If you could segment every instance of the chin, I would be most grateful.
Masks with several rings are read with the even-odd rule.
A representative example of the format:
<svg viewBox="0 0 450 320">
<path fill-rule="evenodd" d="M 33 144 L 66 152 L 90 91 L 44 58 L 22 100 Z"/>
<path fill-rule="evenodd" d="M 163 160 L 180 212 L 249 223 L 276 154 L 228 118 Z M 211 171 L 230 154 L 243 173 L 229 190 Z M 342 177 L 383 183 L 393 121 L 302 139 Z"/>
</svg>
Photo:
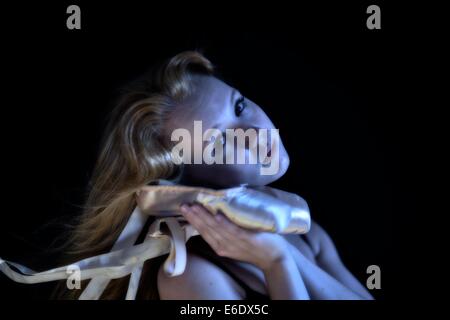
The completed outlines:
<svg viewBox="0 0 450 320">
<path fill-rule="evenodd" d="M 258 177 L 255 179 L 251 179 L 250 176 L 248 180 L 250 185 L 266 185 L 271 183 L 281 178 L 287 171 L 290 164 L 290 160 L 289 157 L 285 151 L 282 157 L 280 157 L 280 161 L 278 171 L 276 174 L 270 175 L 262 175 L 261 172 L 262 166 L 258 166 L 257 172 L 254 171 L 253 175 L 251 176 Z"/>
</svg>

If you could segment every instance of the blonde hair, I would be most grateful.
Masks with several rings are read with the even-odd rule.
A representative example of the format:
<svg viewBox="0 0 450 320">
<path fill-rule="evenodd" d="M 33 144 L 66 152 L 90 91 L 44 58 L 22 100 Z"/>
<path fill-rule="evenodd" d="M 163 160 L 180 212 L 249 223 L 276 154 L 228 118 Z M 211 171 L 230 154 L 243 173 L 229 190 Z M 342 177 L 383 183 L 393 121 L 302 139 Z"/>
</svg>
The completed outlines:
<svg viewBox="0 0 450 320">
<path fill-rule="evenodd" d="M 182 172 L 182 167 L 173 164 L 169 147 L 165 141 L 163 127 L 171 112 L 193 93 L 194 85 L 193 76 L 197 74 L 212 75 L 213 69 L 212 63 L 197 51 L 187 51 L 174 56 L 152 71 L 124 93 L 112 113 L 105 131 L 99 155 L 93 173 L 84 211 L 76 223 L 70 235 L 65 252 L 65 261 L 70 263 L 88 257 L 109 251 L 124 227 L 135 205 L 135 192 L 140 188 L 156 178 L 177 180 Z M 150 299 L 157 299 L 156 274 L 161 258 L 157 258 L 146 262 L 137 298 Z M 112 280 L 101 299 L 121 299 L 125 294 L 128 277 Z M 83 290 L 67 290 L 61 281 L 56 292 L 56 298 L 76 298 Z M 83 282 L 82 289 L 87 284 Z"/>
</svg>

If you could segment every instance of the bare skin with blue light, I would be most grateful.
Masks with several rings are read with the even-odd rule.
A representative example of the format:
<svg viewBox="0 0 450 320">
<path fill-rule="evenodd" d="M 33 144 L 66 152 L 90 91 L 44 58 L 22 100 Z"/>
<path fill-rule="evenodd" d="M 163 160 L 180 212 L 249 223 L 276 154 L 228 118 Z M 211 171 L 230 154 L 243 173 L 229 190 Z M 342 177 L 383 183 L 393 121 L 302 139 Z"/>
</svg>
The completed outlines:
<svg viewBox="0 0 450 320">
<path fill-rule="evenodd" d="M 372 299 L 371 295 L 343 264 L 329 235 L 313 220 L 310 231 L 307 235 L 309 245 L 297 235 L 283 235 L 244 229 L 232 223 L 222 214 L 214 216 L 205 208 L 197 204 L 185 204 L 181 209 L 184 216 L 199 232 L 204 239 L 235 275 L 256 291 L 269 295 L 271 299 Z M 204 128 L 217 128 L 222 131 L 231 128 L 260 128 L 271 129 L 275 128 L 272 122 L 259 106 L 222 81 L 210 76 L 198 76 L 196 93 L 194 99 L 174 112 L 168 121 L 166 129 L 168 140 L 172 131 L 177 128 L 184 128 L 193 133 L 193 120 L 202 120 Z M 161 267 L 158 272 L 158 288 L 161 299 L 246 299 L 245 290 L 229 275 L 218 266 L 198 255 L 188 252 L 187 266 L 183 275 L 168 278 Z M 266 185 L 280 178 L 287 171 L 289 164 L 289 155 L 280 141 L 280 171 L 275 175 L 260 175 L 261 164 L 186 164 L 182 180 L 182 184 L 222 188 L 232 187 L 245 183 L 252 185 Z"/>
</svg>

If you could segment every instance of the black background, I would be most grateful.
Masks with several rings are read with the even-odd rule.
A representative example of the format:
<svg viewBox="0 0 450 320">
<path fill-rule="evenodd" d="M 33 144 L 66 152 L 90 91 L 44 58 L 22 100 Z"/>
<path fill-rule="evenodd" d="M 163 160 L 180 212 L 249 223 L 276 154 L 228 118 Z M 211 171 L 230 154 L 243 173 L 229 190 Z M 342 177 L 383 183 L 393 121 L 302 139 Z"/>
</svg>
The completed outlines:
<svg viewBox="0 0 450 320">
<path fill-rule="evenodd" d="M 2 87 L 4 105 L 2 109 L 3 184 L 7 187 L 3 194 L 7 207 L 0 226 L 0 257 L 41 269 L 53 268 L 56 255 L 50 250 L 61 233 L 60 224 L 79 212 L 88 179 L 93 166 L 104 121 L 120 87 L 141 74 L 156 61 L 188 49 L 201 49 L 226 79 L 263 108 L 278 128 L 291 160 L 291 165 L 286 175 L 272 186 L 300 194 L 308 201 L 313 218 L 327 230 L 332 237 L 345 264 L 365 284 L 366 268 L 374 263 L 382 269 L 382 289 L 371 293 L 378 299 L 393 299 L 398 279 L 395 275 L 399 263 L 396 249 L 398 230 L 394 221 L 414 208 L 413 186 L 404 181 L 411 165 L 405 161 L 415 137 L 413 124 L 416 116 L 398 97 L 403 88 L 409 59 L 401 49 L 409 33 L 394 22 L 400 11 L 381 3 L 382 30 L 366 29 L 366 8 L 371 3 L 305 6 L 268 6 L 260 4 L 244 8 L 238 3 L 206 3 L 201 6 L 170 4 L 165 7 L 151 3 L 94 4 L 78 0 L 82 14 L 82 30 L 66 30 L 66 9 L 70 3 L 40 4 L 16 6 L 4 11 L 6 26 L 3 30 Z M 22 285 L 11 282 L 1 274 L 0 285 L 8 298 L 45 299 L 52 285 Z"/>
</svg>

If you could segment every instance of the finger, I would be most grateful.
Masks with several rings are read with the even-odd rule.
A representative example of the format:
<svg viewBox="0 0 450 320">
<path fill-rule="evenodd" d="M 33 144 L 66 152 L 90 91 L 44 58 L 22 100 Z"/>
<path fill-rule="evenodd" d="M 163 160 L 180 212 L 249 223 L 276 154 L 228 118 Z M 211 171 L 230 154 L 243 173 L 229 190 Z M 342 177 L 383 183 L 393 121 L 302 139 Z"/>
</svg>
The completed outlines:
<svg viewBox="0 0 450 320">
<path fill-rule="evenodd" d="M 247 230 L 238 226 L 229 220 L 222 214 L 218 212 L 214 217 L 209 210 L 198 204 L 194 204 L 190 208 L 193 213 L 194 221 L 205 234 L 214 239 L 216 246 L 212 248 L 220 255 L 224 255 L 228 251 L 234 252 L 236 248 L 238 248 L 243 251 L 248 251 L 248 241 L 249 230 Z M 231 246 L 235 247 L 235 249 L 226 250 Z"/>
<path fill-rule="evenodd" d="M 232 239 L 250 234 L 252 232 L 249 230 L 241 227 L 234 223 L 230 220 L 223 214 L 219 211 L 214 215 L 206 208 L 201 205 L 196 204 L 191 207 L 198 215 L 201 219 L 203 221 L 217 232 Z"/>
<path fill-rule="evenodd" d="M 239 238 L 237 239 L 242 239 L 248 237 L 254 233 L 253 231 L 245 228 L 241 227 L 233 222 L 227 217 L 222 213 L 218 212 L 216 216 L 215 215 L 215 219 L 220 226 L 221 230 L 230 237 L 234 239 Z"/>
<path fill-rule="evenodd" d="M 227 217 L 222 213 L 221 212 L 217 212 L 217 213 L 214 218 L 215 218 L 216 222 L 220 224 L 222 228 L 224 228 L 228 231 L 237 231 L 240 227 L 234 223 Z"/>
<path fill-rule="evenodd" d="M 213 214 L 209 210 L 202 206 L 197 204 L 194 204 L 191 208 L 196 214 L 197 217 L 207 225 L 217 231 L 220 231 L 221 226 L 219 224 L 214 218 Z"/>
<path fill-rule="evenodd" d="M 195 204 L 192 208 L 202 219 L 208 223 L 213 226 L 210 230 L 215 230 L 220 237 L 220 241 L 226 241 L 221 243 L 221 247 L 219 250 L 223 248 L 226 250 L 220 253 L 216 252 L 220 255 L 236 252 L 248 252 L 250 246 L 249 245 L 249 236 L 251 233 L 249 230 L 242 228 L 234 223 L 221 213 L 217 212 L 215 216 L 212 216 L 208 209 L 198 205 L 196 207 Z"/>
<path fill-rule="evenodd" d="M 229 220 L 222 214 L 218 212 L 215 216 L 207 209 L 200 205 L 196 204 L 191 207 L 192 209 L 201 220 L 203 222 L 210 228 L 209 232 L 210 231 L 214 237 L 220 241 L 225 241 L 226 246 L 234 245 L 238 244 L 238 247 L 241 247 L 240 242 L 244 237 L 246 230 L 240 227 L 233 223 Z"/>
<path fill-rule="evenodd" d="M 250 231 L 246 229 L 242 228 L 231 221 L 225 216 L 221 213 L 217 212 L 215 216 L 207 209 L 200 205 L 196 204 L 191 207 L 198 215 L 202 221 L 213 229 L 224 238 L 231 242 L 226 242 L 236 244 L 237 241 L 240 245 L 240 240 L 246 239 L 250 235 Z"/>
<path fill-rule="evenodd" d="M 202 230 L 210 227 L 209 225 L 205 223 L 205 218 L 195 210 L 194 210 L 193 206 L 184 205 L 180 207 L 180 208 L 183 215 L 193 226 L 197 227 Z"/>
<path fill-rule="evenodd" d="M 192 208 L 186 205 L 181 207 L 181 211 L 183 215 L 189 222 L 200 234 L 215 250 L 221 247 L 225 243 L 226 243 L 222 236 L 203 221 Z"/>
</svg>

